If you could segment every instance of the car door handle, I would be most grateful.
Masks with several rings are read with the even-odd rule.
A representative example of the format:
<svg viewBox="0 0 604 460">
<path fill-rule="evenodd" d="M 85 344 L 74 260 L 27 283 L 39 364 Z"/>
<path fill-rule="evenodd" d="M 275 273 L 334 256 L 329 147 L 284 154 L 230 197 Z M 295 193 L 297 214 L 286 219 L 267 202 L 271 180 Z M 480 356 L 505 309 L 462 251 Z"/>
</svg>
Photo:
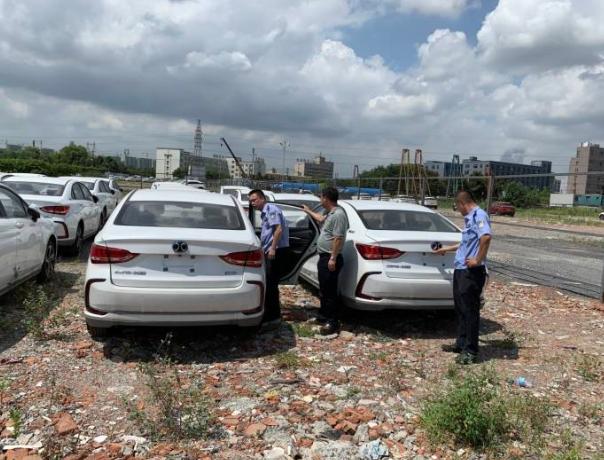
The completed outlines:
<svg viewBox="0 0 604 460">
<path fill-rule="evenodd" d="M 20 229 L 24 227 L 24 223 L 20 222 L 16 222 L 18 223 L 15 223 L 15 227 Z"/>
</svg>

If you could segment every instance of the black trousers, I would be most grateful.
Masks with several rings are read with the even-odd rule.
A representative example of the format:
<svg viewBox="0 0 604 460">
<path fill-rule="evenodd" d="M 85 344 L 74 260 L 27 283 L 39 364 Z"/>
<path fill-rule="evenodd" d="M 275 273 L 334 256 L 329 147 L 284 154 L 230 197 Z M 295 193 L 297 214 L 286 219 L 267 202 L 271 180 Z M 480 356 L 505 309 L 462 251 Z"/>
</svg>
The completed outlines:
<svg viewBox="0 0 604 460">
<path fill-rule="evenodd" d="M 283 274 L 283 262 L 287 256 L 288 248 L 278 248 L 274 259 L 269 259 L 267 256 L 265 260 L 266 278 L 265 309 L 263 321 L 270 321 L 278 319 L 281 317 L 280 301 L 279 294 L 279 281 Z"/>
<path fill-rule="evenodd" d="M 456 269 L 454 272 L 453 289 L 455 308 L 457 319 L 457 335 L 456 346 L 464 352 L 470 353 L 475 355 L 478 354 L 478 346 L 480 315 L 480 296 L 486 280 L 486 271 L 484 265 L 479 267 L 464 269 Z"/>
<path fill-rule="evenodd" d="M 339 319 L 338 288 L 338 277 L 344 263 L 341 253 L 336 257 L 336 271 L 329 271 L 328 264 L 331 254 L 327 253 L 320 253 L 317 265 L 320 294 L 320 309 L 319 314 L 326 318 L 330 322 L 338 323 Z"/>
</svg>

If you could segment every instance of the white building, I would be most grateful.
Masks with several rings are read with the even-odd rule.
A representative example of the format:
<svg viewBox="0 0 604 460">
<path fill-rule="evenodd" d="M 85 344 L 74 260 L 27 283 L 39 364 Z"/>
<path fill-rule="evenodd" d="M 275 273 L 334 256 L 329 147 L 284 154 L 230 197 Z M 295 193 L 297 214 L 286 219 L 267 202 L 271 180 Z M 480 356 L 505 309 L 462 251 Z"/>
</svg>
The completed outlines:
<svg viewBox="0 0 604 460">
<path fill-rule="evenodd" d="M 202 158 L 194 155 L 182 149 L 174 148 L 156 148 L 156 179 L 170 180 L 174 178 L 173 173 L 179 168 L 187 174 L 188 176 L 201 179 L 205 179 L 205 169 L 202 162 Z"/>
<path fill-rule="evenodd" d="M 264 175 L 266 172 L 266 167 L 264 159 L 258 157 L 253 161 L 242 161 L 240 157 L 237 157 L 240 165 L 244 172 L 247 177 L 251 177 L 259 175 Z M 228 170 L 231 178 L 236 179 L 241 179 L 242 175 L 240 170 L 233 158 L 226 158 L 228 166 Z"/>
</svg>

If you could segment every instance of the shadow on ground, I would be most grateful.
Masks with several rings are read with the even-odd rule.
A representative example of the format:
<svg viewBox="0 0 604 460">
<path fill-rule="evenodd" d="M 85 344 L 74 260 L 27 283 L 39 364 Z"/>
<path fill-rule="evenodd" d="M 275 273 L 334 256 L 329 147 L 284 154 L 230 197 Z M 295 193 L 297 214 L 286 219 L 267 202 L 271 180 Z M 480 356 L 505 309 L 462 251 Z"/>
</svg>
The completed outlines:
<svg viewBox="0 0 604 460">
<path fill-rule="evenodd" d="M 252 359 L 284 352 L 296 346 L 296 336 L 290 324 L 283 323 L 280 330 L 262 333 L 255 330 L 245 331 L 237 328 L 225 327 L 200 327 L 154 328 L 146 327 L 112 329 L 111 336 L 103 340 L 103 352 L 106 358 L 122 362 L 148 362 L 166 358 L 178 364 L 203 364 Z"/>
</svg>

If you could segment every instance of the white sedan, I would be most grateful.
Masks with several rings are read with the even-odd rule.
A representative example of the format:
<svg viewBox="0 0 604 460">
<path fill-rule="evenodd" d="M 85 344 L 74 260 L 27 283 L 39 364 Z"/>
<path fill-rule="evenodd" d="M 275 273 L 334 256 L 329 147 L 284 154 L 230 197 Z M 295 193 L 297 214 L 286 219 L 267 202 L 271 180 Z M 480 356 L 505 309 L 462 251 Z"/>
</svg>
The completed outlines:
<svg viewBox="0 0 604 460">
<path fill-rule="evenodd" d="M 307 205 L 308 207 L 312 209 L 320 204 L 320 199 L 316 196 L 311 194 L 291 193 L 274 193 L 273 196 L 275 202 L 297 206 Z"/>
<path fill-rule="evenodd" d="M 104 336 L 111 326 L 137 325 L 158 326 L 211 325 L 237 325 L 243 327 L 256 327 L 262 320 L 265 285 L 264 257 L 259 240 L 241 205 L 231 196 L 204 192 L 184 187 L 180 189 L 144 190 L 133 191 L 122 201 L 101 232 L 96 236 L 87 266 L 85 290 L 85 318 L 91 336 Z M 288 258 L 282 282 L 294 281 L 301 266 L 313 253 L 318 232 L 316 226 L 307 225 L 303 233 L 294 231 L 290 234 L 291 254 Z M 301 213 L 299 209 L 293 208 L 286 211 Z"/>
<path fill-rule="evenodd" d="M 428 208 L 413 204 L 376 201 L 351 200 L 339 202 L 347 215 L 350 225 L 343 251 L 344 267 L 340 275 L 339 287 L 342 300 L 346 306 L 361 310 L 410 309 L 440 309 L 453 308 L 453 253 L 445 256 L 432 254 L 432 244 L 452 245 L 461 242 L 461 231 L 451 222 Z M 310 259 L 303 267 L 300 277 L 318 287 L 317 256 Z"/>
<path fill-rule="evenodd" d="M 109 179 L 94 177 L 81 177 L 67 177 L 65 178 L 75 180 L 85 185 L 94 197 L 95 196 L 99 199 L 98 203 L 101 209 L 101 222 L 104 223 L 109 215 L 111 214 L 116 207 L 119 201 L 119 195 L 111 188 Z"/>
<path fill-rule="evenodd" d="M 84 239 L 94 235 L 101 226 L 101 208 L 97 205 L 98 201 L 82 183 L 68 178 L 32 177 L 13 176 L 3 179 L 2 183 L 14 190 L 31 206 L 36 208 L 44 217 L 48 217 L 54 222 L 59 245 L 66 248 L 71 255 L 79 255 Z"/>
<path fill-rule="evenodd" d="M 12 289 L 19 284 L 37 275 L 39 281 L 46 281 L 53 275 L 56 260 L 57 248 L 57 239 L 54 233 L 54 224 L 49 220 L 41 217 L 39 212 L 31 208 L 13 191 L 4 185 L 0 184 L 0 295 Z"/>
</svg>

